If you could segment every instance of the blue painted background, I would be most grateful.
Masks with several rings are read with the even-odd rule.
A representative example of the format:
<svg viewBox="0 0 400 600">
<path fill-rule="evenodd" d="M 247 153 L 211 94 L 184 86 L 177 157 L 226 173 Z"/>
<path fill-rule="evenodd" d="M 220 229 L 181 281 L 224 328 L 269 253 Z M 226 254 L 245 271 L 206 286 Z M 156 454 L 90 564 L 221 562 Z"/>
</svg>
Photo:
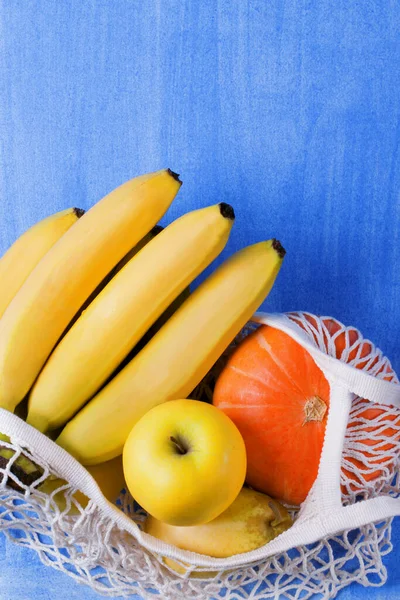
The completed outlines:
<svg viewBox="0 0 400 600">
<path fill-rule="evenodd" d="M 88 207 L 113 188 L 136 174 L 169 166 L 182 174 L 184 185 L 165 222 L 190 209 L 224 200 L 236 207 L 237 223 L 224 256 L 244 245 L 274 236 L 280 238 L 288 253 L 279 279 L 264 308 L 273 312 L 300 309 L 335 316 L 347 324 L 356 325 L 386 353 L 400 372 L 400 148 L 400 6 L 393 0 L 212 0 L 35 0 L 0 0 L 0 253 L 30 224 L 50 213 L 72 205 Z M 71 580 L 41 566 L 31 554 L 7 545 L 0 536 L 0 600 L 96 598 Z M 396 524 L 397 551 L 384 561 L 390 566 L 390 586 L 379 591 L 357 589 L 341 592 L 339 599 L 400 597 L 400 526 Z"/>
</svg>

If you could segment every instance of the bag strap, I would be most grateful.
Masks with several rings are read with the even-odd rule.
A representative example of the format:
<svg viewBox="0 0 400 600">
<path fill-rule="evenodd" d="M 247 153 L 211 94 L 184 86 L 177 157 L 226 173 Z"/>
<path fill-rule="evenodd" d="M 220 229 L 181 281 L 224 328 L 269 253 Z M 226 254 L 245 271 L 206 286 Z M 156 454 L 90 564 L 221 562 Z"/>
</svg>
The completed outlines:
<svg viewBox="0 0 400 600">
<path fill-rule="evenodd" d="M 283 331 L 308 350 L 318 365 L 331 380 L 333 379 L 353 393 L 372 402 L 380 404 L 394 406 L 400 409 L 400 385 L 385 380 L 379 379 L 362 370 L 356 368 L 352 366 L 326 354 L 314 345 L 307 333 L 298 325 L 283 314 L 270 314 L 259 312 L 253 316 L 252 320 L 257 323 L 269 325 Z"/>
</svg>

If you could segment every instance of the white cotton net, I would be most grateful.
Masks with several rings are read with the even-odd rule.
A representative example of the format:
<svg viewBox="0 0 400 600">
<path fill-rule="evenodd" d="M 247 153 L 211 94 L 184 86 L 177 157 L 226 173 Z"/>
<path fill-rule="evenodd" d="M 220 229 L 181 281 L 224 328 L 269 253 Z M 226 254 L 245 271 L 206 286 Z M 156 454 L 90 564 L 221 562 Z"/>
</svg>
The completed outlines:
<svg viewBox="0 0 400 600">
<path fill-rule="evenodd" d="M 307 313 L 290 313 L 286 315 L 269 315 L 258 313 L 232 346 L 261 322 L 284 330 L 308 350 L 329 381 L 331 388 L 330 406 L 318 477 L 301 509 L 291 508 L 295 521 L 291 528 L 262 548 L 226 559 L 217 559 L 184 551 L 161 542 L 141 531 L 144 513 L 123 490 L 116 507 L 105 500 L 95 482 L 85 469 L 56 444 L 7 411 L 0 410 L 0 432 L 11 440 L 0 442 L 3 456 L 0 460 L 0 528 L 11 541 L 34 549 L 45 564 L 60 570 L 106 596 L 126 596 L 137 594 L 146 599 L 160 597 L 164 600 L 265 599 L 281 599 L 333 598 L 340 589 L 356 581 L 366 586 L 383 584 L 387 576 L 381 557 L 391 551 L 391 518 L 400 512 L 399 458 L 400 454 L 400 384 L 388 360 L 354 328 L 345 326 L 331 318 L 316 317 Z M 231 349 L 228 350 L 195 392 L 197 397 L 210 396 L 215 380 Z M 39 490 L 49 476 L 60 479 L 50 495 Z M 166 566 L 163 557 L 169 557 L 182 567 L 184 574 L 180 575 Z M 27 460 L 31 467 L 29 476 L 21 476 L 21 460 Z M 91 500 L 83 503 L 79 491 Z"/>
</svg>

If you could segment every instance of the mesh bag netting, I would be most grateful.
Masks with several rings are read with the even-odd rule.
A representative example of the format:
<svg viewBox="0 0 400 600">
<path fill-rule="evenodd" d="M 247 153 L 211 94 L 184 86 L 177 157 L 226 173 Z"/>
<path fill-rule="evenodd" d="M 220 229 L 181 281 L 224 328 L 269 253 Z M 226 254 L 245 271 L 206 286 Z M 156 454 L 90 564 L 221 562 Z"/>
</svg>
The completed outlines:
<svg viewBox="0 0 400 600">
<path fill-rule="evenodd" d="M 391 551 L 391 521 L 400 511 L 399 459 L 400 453 L 400 384 L 387 358 L 355 328 L 345 326 L 331 318 L 296 312 L 280 316 L 257 313 L 195 391 L 193 397 L 205 399 L 210 397 L 217 376 L 235 345 L 262 322 L 286 332 L 308 350 L 330 383 L 330 405 L 318 476 L 306 500 L 300 508 L 290 507 L 294 520 L 292 527 L 263 547 L 248 553 L 222 559 L 217 559 L 179 549 L 147 535 L 141 528 L 145 514 L 124 489 L 115 506 L 108 502 L 89 473 L 68 453 L 13 414 L 0 409 L 0 432 L 10 439 L 0 443 L 8 458 L 0 460 L 0 528 L 11 541 L 35 550 L 43 563 L 59 570 L 107 597 L 137 594 L 145 599 L 160 597 L 164 600 L 209 600 L 222 598 L 231 600 L 333 598 L 340 589 L 354 582 L 367 586 L 383 585 L 387 575 L 381 558 Z M 185 574 L 179 575 L 164 564 L 164 557 L 169 557 L 182 566 Z M 20 460 L 34 466 L 29 478 L 20 476 Z M 51 493 L 41 492 L 41 486 L 50 477 L 54 484 Z M 82 502 L 82 493 L 90 502 Z"/>
</svg>

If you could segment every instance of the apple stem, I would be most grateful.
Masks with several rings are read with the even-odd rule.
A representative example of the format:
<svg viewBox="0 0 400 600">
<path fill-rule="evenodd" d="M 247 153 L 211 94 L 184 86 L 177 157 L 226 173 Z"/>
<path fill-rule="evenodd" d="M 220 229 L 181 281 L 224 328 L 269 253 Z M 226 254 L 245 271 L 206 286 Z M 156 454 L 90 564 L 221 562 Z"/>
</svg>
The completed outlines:
<svg viewBox="0 0 400 600">
<path fill-rule="evenodd" d="M 186 449 L 182 441 L 178 439 L 173 436 L 170 436 L 170 440 L 174 445 L 179 454 L 183 455 L 187 453 L 187 447 Z"/>
</svg>

